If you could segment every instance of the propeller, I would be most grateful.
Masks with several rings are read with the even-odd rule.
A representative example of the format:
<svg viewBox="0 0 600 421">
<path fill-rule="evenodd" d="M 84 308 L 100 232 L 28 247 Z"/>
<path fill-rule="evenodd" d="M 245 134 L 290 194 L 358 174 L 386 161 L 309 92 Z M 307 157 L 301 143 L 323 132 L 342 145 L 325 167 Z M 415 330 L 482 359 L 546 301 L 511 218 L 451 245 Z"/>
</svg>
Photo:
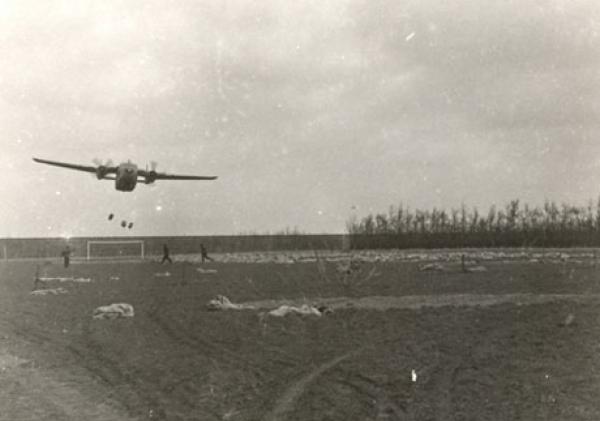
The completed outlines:
<svg viewBox="0 0 600 421">
<path fill-rule="evenodd" d="M 100 180 L 101 179 L 102 179 L 106 176 L 108 168 L 113 166 L 113 161 L 110 159 L 107 160 L 106 163 L 102 163 L 101 159 L 96 158 L 94 160 L 93 158 L 93 163 L 97 166 L 96 173 L 96 178 Z"/>
<path fill-rule="evenodd" d="M 145 183 L 148 184 L 152 184 L 155 182 L 157 174 L 156 170 L 158 165 L 157 161 L 152 161 L 151 160 L 150 165 L 151 168 L 149 172 L 146 167 L 147 175 L 145 178 Z"/>
<path fill-rule="evenodd" d="M 107 163 L 103 163 L 101 159 L 97 158 L 95 158 L 91 161 L 97 166 L 104 166 L 108 167 L 113 166 L 113 162 L 112 159 L 109 159 L 105 162 Z"/>
</svg>

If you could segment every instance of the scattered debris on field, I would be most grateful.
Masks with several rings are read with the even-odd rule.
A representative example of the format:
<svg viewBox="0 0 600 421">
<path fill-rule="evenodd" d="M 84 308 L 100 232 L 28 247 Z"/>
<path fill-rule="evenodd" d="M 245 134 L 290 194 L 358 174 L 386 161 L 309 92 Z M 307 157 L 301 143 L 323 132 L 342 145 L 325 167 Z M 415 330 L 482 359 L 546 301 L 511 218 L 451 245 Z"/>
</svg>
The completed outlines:
<svg viewBox="0 0 600 421">
<path fill-rule="evenodd" d="M 596 260 L 592 251 L 580 251 L 576 250 L 567 252 L 533 250 L 529 251 L 513 250 L 471 250 L 431 252 L 419 252 L 400 250 L 355 250 L 350 252 L 332 251 L 299 251 L 282 253 L 278 252 L 254 252 L 224 253 L 216 256 L 215 260 L 226 263 L 270 263 L 285 264 L 294 263 L 301 264 L 306 263 L 323 262 L 347 265 L 348 260 L 362 264 L 382 262 L 414 262 L 424 264 L 431 262 L 448 263 L 460 261 L 464 258 L 465 265 L 477 265 L 483 262 L 490 261 L 509 263 L 517 261 L 527 262 L 531 259 L 537 259 L 540 263 L 555 264 L 580 264 Z M 201 262 L 201 255 L 186 258 L 193 262 Z"/>
<path fill-rule="evenodd" d="M 21 367 L 25 365 L 30 364 L 30 360 L 26 360 L 9 354 L 0 353 L 0 370 L 3 371 L 9 370 L 16 367 Z"/>
<path fill-rule="evenodd" d="M 120 280 L 120 277 L 118 276 L 110 276 L 109 279 L 111 281 L 115 281 Z"/>
<path fill-rule="evenodd" d="M 563 326 L 568 326 L 572 324 L 575 320 L 575 316 L 571 313 L 570 314 L 569 313 L 563 323 Z"/>
<path fill-rule="evenodd" d="M 217 270 L 215 269 L 204 269 L 200 267 L 198 269 L 197 267 L 197 272 L 204 274 L 212 274 L 217 273 Z"/>
<path fill-rule="evenodd" d="M 171 276 L 170 272 L 166 271 L 168 272 L 161 272 L 155 273 L 154 277 L 169 277 Z"/>
<path fill-rule="evenodd" d="M 241 310 L 254 309 L 254 307 L 250 305 L 238 304 L 233 303 L 225 296 L 221 295 L 217 295 L 214 299 L 210 300 L 207 304 L 207 309 L 212 311 L 221 310 Z"/>
<path fill-rule="evenodd" d="M 225 413 L 222 417 L 223 420 L 228 420 L 230 419 L 239 413 L 239 411 L 233 409 Z"/>
<path fill-rule="evenodd" d="M 445 272 L 451 270 L 453 270 L 441 263 L 433 262 L 432 263 L 428 263 L 420 265 L 419 268 L 420 271 L 426 271 Z M 480 265 L 472 265 L 477 262 L 467 262 L 461 263 L 462 271 L 465 272 L 487 272 L 487 267 Z"/>
<path fill-rule="evenodd" d="M 552 394 L 542 394 L 540 398 L 540 402 L 543 403 L 548 403 L 552 404 L 556 403 L 556 397 Z"/>
<path fill-rule="evenodd" d="M 427 263 L 429 264 L 424 264 L 419 266 L 419 270 L 422 271 L 445 271 L 445 269 L 443 265 L 439 263 Z"/>
<path fill-rule="evenodd" d="M 48 289 L 38 289 L 30 292 L 31 295 L 53 295 L 66 294 L 68 291 L 66 289 L 59 287 L 60 288 Z"/>
<path fill-rule="evenodd" d="M 93 319 L 112 319 L 128 317 L 134 317 L 134 309 L 132 305 L 125 303 L 117 303 L 105 306 L 101 306 L 95 309 L 93 313 Z"/>
<path fill-rule="evenodd" d="M 349 275 L 353 273 L 354 272 L 359 271 L 361 267 L 361 263 L 359 261 L 355 260 L 350 260 L 348 261 L 339 263 L 336 268 L 338 273 L 343 274 Z"/>
<path fill-rule="evenodd" d="M 412 368 L 411 375 L 412 382 L 416 382 L 417 380 L 417 375 L 415 370 L 413 369 Z"/>
<path fill-rule="evenodd" d="M 166 412 L 161 408 L 160 408 L 156 410 L 150 409 L 148 413 L 148 418 L 151 420 L 166 420 Z"/>
</svg>

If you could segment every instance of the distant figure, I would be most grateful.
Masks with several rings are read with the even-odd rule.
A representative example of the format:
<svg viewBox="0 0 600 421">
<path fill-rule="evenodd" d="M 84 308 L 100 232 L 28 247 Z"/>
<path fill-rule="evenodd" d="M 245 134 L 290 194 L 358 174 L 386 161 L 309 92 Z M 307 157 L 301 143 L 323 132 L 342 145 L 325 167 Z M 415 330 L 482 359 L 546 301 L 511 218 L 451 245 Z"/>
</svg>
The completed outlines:
<svg viewBox="0 0 600 421">
<path fill-rule="evenodd" d="M 133 226 L 133 222 L 130 222 L 128 225 L 128 229 L 131 229 Z"/>
<path fill-rule="evenodd" d="M 69 246 L 67 245 L 61 254 L 62 254 L 64 261 L 64 267 L 67 268 L 69 267 L 70 261 L 71 250 Z"/>
<path fill-rule="evenodd" d="M 203 243 L 200 246 L 201 251 L 201 255 L 202 263 L 206 262 L 204 261 L 207 260 L 213 261 L 215 260 L 208 256 L 207 251 Z"/>
<path fill-rule="evenodd" d="M 111 220 L 114 218 L 114 214 L 112 213 L 111 212 L 108 216 L 108 220 L 110 221 Z"/>
<path fill-rule="evenodd" d="M 121 225 L 124 229 L 127 225 L 127 222 L 124 220 L 121 221 Z"/>
<path fill-rule="evenodd" d="M 36 268 L 36 272 L 35 277 L 33 291 L 39 290 L 41 282 L 39 274 L 39 264 Z"/>
<path fill-rule="evenodd" d="M 161 264 L 165 264 L 163 263 L 168 260 L 171 264 L 173 263 L 169 255 L 169 249 L 167 245 L 168 244 L 163 244 L 163 257 L 161 263 Z"/>
</svg>

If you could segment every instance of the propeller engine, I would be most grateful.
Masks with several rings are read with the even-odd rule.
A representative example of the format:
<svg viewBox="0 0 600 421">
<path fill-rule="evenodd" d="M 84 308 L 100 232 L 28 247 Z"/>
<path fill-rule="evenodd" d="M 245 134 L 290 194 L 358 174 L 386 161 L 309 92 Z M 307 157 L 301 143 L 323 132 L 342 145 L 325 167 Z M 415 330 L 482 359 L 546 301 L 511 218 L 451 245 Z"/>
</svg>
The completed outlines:
<svg viewBox="0 0 600 421">
<path fill-rule="evenodd" d="M 154 161 L 150 162 L 151 167 L 151 171 L 147 171 L 147 175 L 145 177 L 145 184 L 151 184 L 155 182 L 157 175 L 156 169 L 158 164 Z"/>
<path fill-rule="evenodd" d="M 96 173 L 96 178 L 99 180 L 103 179 L 107 174 L 110 166 L 111 168 L 113 164 L 112 160 L 108 159 L 104 165 L 101 160 L 96 158 L 92 162 L 97 166 Z"/>
</svg>

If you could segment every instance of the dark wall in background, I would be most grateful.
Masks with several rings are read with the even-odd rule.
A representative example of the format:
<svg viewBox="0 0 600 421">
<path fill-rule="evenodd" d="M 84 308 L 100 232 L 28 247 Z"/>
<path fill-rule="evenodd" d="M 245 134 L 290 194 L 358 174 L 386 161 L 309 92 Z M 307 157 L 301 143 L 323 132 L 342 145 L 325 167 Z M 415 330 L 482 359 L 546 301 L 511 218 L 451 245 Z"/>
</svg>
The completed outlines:
<svg viewBox="0 0 600 421">
<path fill-rule="evenodd" d="M 397 234 L 351 234 L 349 240 L 352 249 L 423 249 L 446 248 L 489 248 L 540 247 L 568 248 L 573 247 L 600 247 L 600 232 L 574 231 L 550 232 L 530 230 L 526 232 L 498 232 L 492 233 L 470 232 L 442 233 L 427 233 L 413 232 Z"/>
<path fill-rule="evenodd" d="M 73 257 L 85 257 L 87 253 L 87 242 L 91 240 L 116 240 L 120 241 L 143 240 L 146 256 L 161 255 L 163 244 L 168 244 L 171 254 L 195 254 L 200 253 L 200 244 L 204 244 L 209 253 L 247 252 L 254 251 L 311 250 L 341 250 L 349 247 L 349 241 L 346 235 L 336 234 L 330 235 L 325 234 L 321 235 L 259 235 L 237 236 L 200 236 L 178 237 L 91 237 L 87 238 L 81 237 L 67 239 L 57 238 L 0 239 L 0 258 L 4 259 L 25 258 L 59 258 L 66 245 L 74 250 Z"/>
</svg>

